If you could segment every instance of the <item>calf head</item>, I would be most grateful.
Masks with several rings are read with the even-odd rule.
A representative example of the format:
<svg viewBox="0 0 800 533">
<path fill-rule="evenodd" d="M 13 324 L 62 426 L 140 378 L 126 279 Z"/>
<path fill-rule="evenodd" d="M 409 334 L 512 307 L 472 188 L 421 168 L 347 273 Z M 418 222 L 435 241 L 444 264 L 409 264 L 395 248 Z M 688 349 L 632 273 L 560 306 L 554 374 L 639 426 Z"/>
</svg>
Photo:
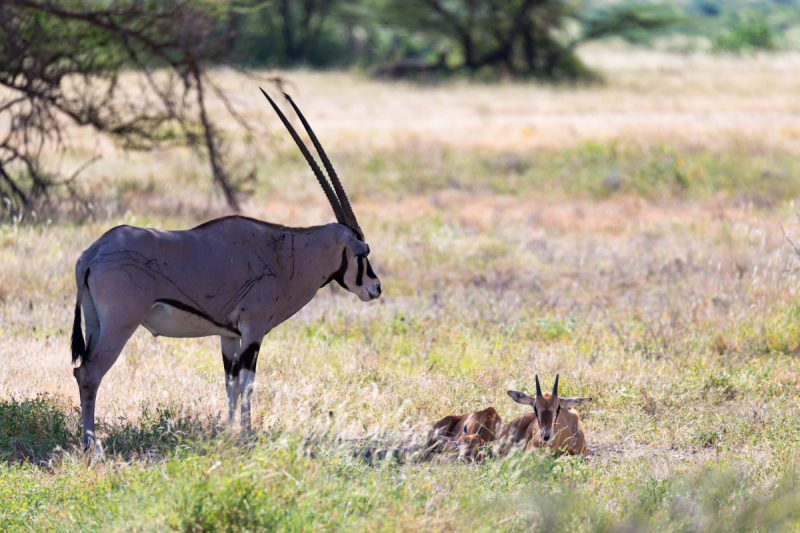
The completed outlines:
<svg viewBox="0 0 800 533">
<path fill-rule="evenodd" d="M 539 435 L 542 441 L 548 442 L 553 437 L 560 412 L 562 408 L 570 408 L 579 406 L 590 402 L 593 398 L 587 397 L 558 397 L 558 385 L 559 375 L 556 376 L 552 393 L 548 392 L 542 393 L 539 381 L 536 374 L 536 398 L 525 393 L 517 391 L 507 391 L 508 395 L 517 403 L 531 405 L 536 415 L 539 428 Z"/>
<path fill-rule="evenodd" d="M 468 434 L 467 429 L 465 425 L 462 433 L 457 440 L 458 453 L 459 457 L 469 457 L 481 461 L 483 454 L 481 447 L 486 442 L 477 434 Z"/>
</svg>

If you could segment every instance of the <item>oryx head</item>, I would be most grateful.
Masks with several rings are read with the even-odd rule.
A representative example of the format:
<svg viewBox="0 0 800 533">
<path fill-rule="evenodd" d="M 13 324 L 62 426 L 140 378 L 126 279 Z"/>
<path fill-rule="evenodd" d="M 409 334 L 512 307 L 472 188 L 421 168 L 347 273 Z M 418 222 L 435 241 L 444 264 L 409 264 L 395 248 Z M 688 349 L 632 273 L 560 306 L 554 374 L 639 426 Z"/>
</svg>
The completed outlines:
<svg viewBox="0 0 800 533">
<path fill-rule="evenodd" d="M 579 406 L 590 402 L 593 398 L 587 397 L 558 397 L 558 375 L 556 376 L 552 393 L 548 392 L 542 393 L 537 374 L 535 378 L 536 386 L 536 397 L 534 398 L 525 393 L 517 391 L 506 391 L 515 402 L 532 406 L 536 415 L 540 433 L 540 438 L 545 442 L 549 441 L 554 434 L 559 415 L 562 408 L 570 408 Z"/>
<path fill-rule="evenodd" d="M 308 123 L 291 98 L 284 93 L 285 97 L 297 114 L 317 151 L 330 178 L 330 184 L 320 169 L 315 160 L 290 123 L 275 103 L 265 91 L 261 90 L 282 121 L 309 164 L 325 194 L 335 214 L 338 224 L 342 225 L 338 235 L 338 243 L 342 245 L 342 258 L 339 270 L 333 273 L 328 282 L 335 280 L 344 288 L 360 297 L 364 301 L 376 300 L 381 294 L 381 285 L 368 260 L 369 248 L 365 241 L 364 235 L 357 221 L 345 191 L 331 163 Z"/>
</svg>

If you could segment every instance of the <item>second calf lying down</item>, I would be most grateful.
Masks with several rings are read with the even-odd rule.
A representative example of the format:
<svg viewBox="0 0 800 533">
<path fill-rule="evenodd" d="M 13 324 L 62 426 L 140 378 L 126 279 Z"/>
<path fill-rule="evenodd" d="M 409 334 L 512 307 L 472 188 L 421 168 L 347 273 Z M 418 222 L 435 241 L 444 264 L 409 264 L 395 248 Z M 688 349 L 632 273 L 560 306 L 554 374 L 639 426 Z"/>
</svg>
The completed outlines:
<svg viewBox="0 0 800 533">
<path fill-rule="evenodd" d="M 537 374 L 536 378 L 536 397 L 517 391 L 508 391 L 508 394 L 515 402 L 531 406 L 535 412 L 517 418 L 505 427 L 501 437 L 507 449 L 514 445 L 520 445 L 524 442 L 527 450 L 538 448 L 548 448 L 559 454 L 564 453 L 585 455 L 587 450 L 584 432 L 579 415 L 573 408 L 591 402 L 591 397 L 558 397 L 558 376 L 557 374 L 552 392 L 542 393 Z"/>
<path fill-rule="evenodd" d="M 469 434 L 465 424 L 462 435 L 456 441 L 452 451 L 457 453 L 459 458 L 463 458 L 470 459 L 478 463 L 483 462 L 485 456 L 489 453 L 486 446 L 487 442 L 477 434 Z M 449 444 L 444 446 L 446 450 L 450 448 Z"/>
<path fill-rule="evenodd" d="M 502 420 L 495 410 L 490 407 L 482 411 L 457 415 L 446 416 L 434 424 L 426 446 L 428 451 L 457 451 L 459 456 L 472 458 L 478 460 L 483 458 L 483 444 L 495 441 L 499 436 L 502 426 Z"/>
</svg>

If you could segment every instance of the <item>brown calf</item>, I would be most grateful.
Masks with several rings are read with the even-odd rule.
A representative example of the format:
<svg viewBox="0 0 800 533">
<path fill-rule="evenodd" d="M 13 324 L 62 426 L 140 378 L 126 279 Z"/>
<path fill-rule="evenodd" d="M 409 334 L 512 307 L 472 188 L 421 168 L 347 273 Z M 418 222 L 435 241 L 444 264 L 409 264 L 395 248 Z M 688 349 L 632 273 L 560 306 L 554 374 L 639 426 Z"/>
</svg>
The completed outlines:
<svg viewBox="0 0 800 533">
<path fill-rule="evenodd" d="M 462 434 L 455 443 L 455 450 L 460 458 L 470 459 L 477 463 L 482 463 L 487 453 L 485 445 L 486 441 L 477 434 L 468 434 L 466 424 Z"/>
<path fill-rule="evenodd" d="M 494 441 L 498 438 L 503 423 L 501 418 L 493 408 L 489 407 L 483 411 L 458 415 L 447 416 L 435 423 L 433 427 L 426 446 L 428 452 L 440 447 L 447 451 L 458 450 L 459 457 L 471 457 L 477 460 L 482 460 L 483 454 L 480 445 Z"/>
<path fill-rule="evenodd" d="M 521 416 L 510 423 L 503 431 L 502 438 L 507 447 L 525 442 L 527 451 L 536 448 L 549 448 L 557 453 L 581 454 L 586 455 L 586 445 L 584 431 L 578 414 L 573 408 L 591 402 L 591 397 L 558 397 L 558 374 L 556 377 L 552 393 L 542 393 L 537 374 L 536 376 L 536 397 L 517 391 L 508 391 L 508 395 L 518 403 L 529 405 L 534 408 L 534 413 Z M 537 431 L 533 421 L 537 422 L 539 431 Z"/>
</svg>

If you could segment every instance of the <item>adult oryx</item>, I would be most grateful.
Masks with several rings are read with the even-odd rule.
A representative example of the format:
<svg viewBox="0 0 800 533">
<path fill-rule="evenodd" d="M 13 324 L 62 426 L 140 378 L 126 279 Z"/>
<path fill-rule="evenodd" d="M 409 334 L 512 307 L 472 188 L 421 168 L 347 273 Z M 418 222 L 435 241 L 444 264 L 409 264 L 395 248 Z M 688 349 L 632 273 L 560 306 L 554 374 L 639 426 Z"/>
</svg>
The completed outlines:
<svg viewBox="0 0 800 533">
<path fill-rule="evenodd" d="M 99 385 L 132 334 L 141 324 L 155 336 L 180 337 L 220 336 L 231 420 L 240 395 L 242 426 L 250 426 L 250 402 L 259 350 L 264 336 L 307 304 L 320 288 L 334 281 L 367 302 L 381 295 L 380 282 L 368 262 L 369 248 L 337 175 L 309 125 L 290 97 L 285 95 L 296 112 L 324 164 L 333 188 L 283 113 L 262 88 L 264 93 L 305 157 L 332 206 L 337 223 L 304 228 L 292 228 L 240 216 L 221 217 L 186 231 L 166 231 L 126 226 L 113 227 L 81 254 L 76 264 L 77 299 L 72 339 L 72 361 L 81 363 L 73 372 L 79 386 L 82 412 L 84 449 L 94 445 L 95 401 Z M 86 342 L 81 329 L 81 307 L 85 318 Z"/>
</svg>

